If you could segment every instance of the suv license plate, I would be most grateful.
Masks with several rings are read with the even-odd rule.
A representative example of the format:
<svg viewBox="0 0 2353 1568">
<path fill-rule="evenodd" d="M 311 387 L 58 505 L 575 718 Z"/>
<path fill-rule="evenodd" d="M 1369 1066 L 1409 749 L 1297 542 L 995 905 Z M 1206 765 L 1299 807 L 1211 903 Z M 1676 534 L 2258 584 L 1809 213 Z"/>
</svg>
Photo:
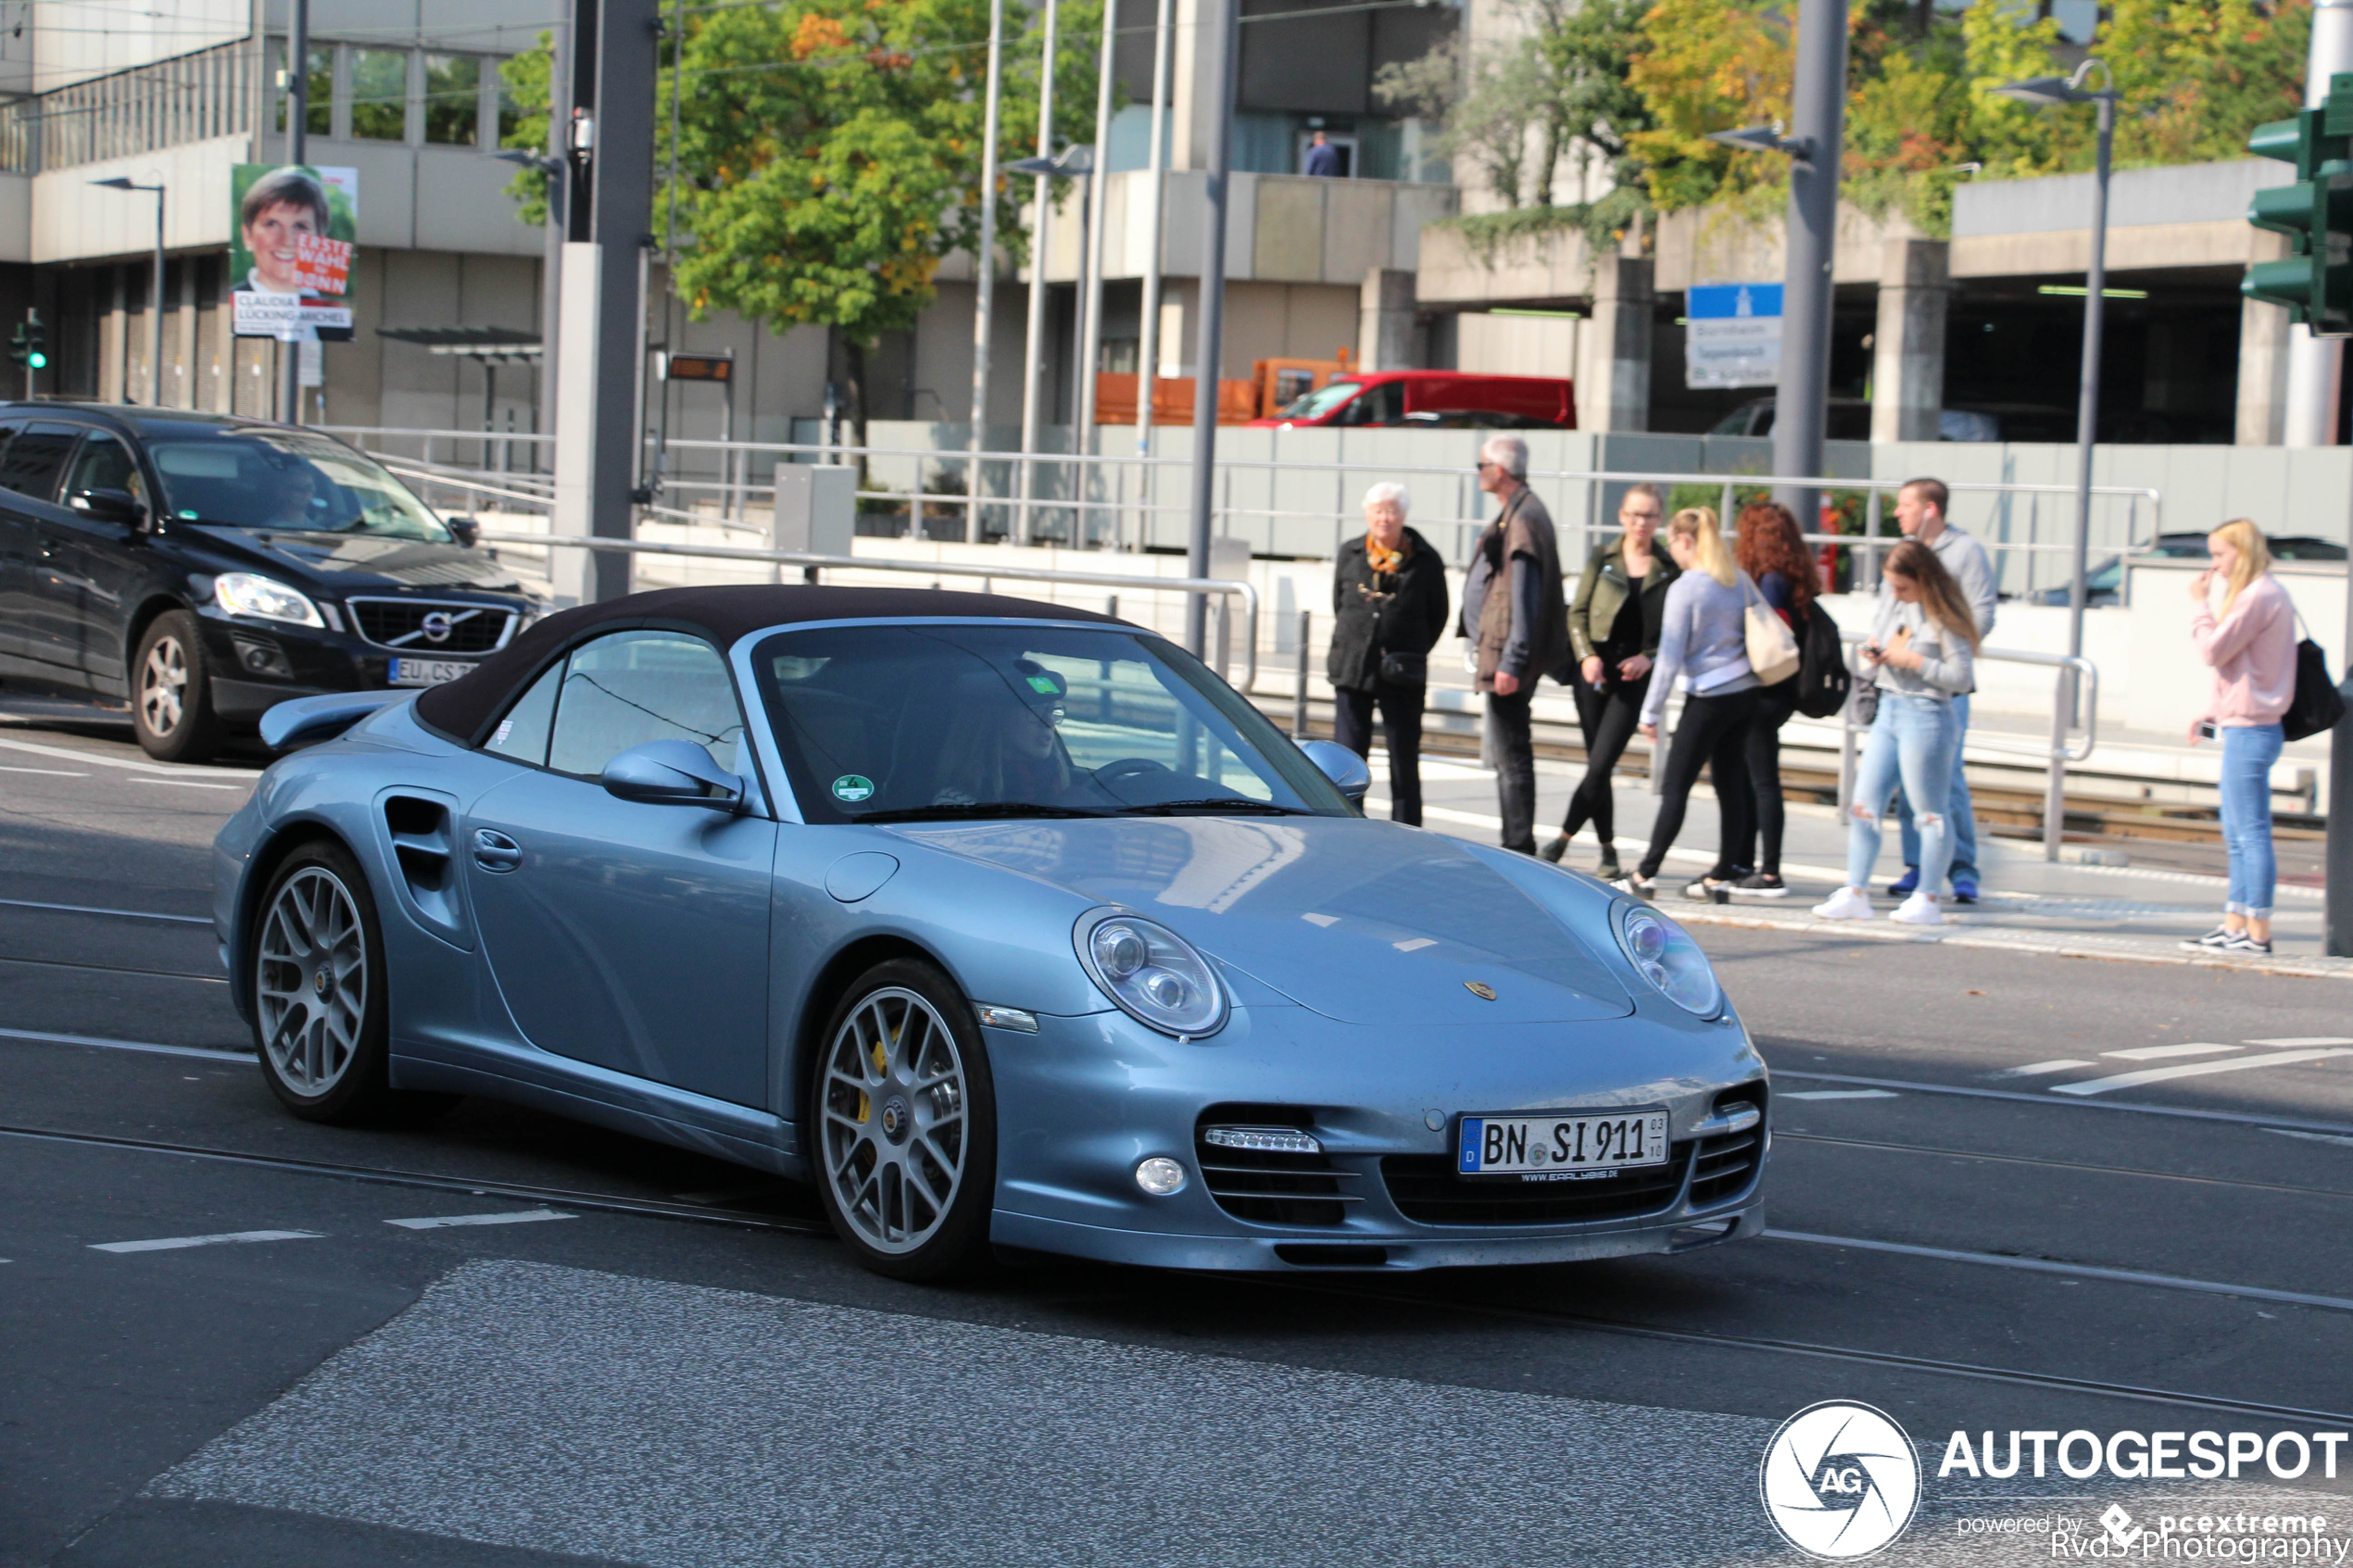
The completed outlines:
<svg viewBox="0 0 2353 1568">
<path fill-rule="evenodd" d="M 1488 1177 L 1545 1182 L 1607 1179 L 1625 1169 L 1663 1164 L 1670 1158 L 1667 1113 L 1663 1109 L 1634 1111 L 1537 1115 L 1466 1116 L 1460 1119 L 1457 1144 L 1457 1175 L 1468 1178 Z"/>
<path fill-rule="evenodd" d="M 431 686 L 458 679 L 476 667 L 470 661 L 438 660 L 396 658 L 389 661 L 388 684 L 395 686 Z"/>
</svg>

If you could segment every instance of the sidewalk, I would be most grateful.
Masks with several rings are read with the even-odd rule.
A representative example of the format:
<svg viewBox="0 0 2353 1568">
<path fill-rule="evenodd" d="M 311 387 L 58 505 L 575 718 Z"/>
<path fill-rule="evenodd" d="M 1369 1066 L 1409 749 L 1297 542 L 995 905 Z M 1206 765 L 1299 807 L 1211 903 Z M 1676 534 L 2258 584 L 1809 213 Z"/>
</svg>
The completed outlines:
<svg viewBox="0 0 2353 1568">
<path fill-rule="evenodd" d="M 2302 976 L 2353 979 L 2353 960 L 2322 955 L 2323 898 L 2320 888 L 2282 884 L 2276 897 L 2272 957 L 2258 959 L 2185 952 L 2177 945 L 2218 924 L 2225 889 L 2221 878 L 2178 870 L 2045 862 L 2036 843 L 1980 835 L 1982 896 L 1976 906 L 1946 905 L 1947 925 L 1931 930 L 1896 925 L 1884 918 L 1896 903 L 1882 893 L 1902 867 L 1894 823 L 1889 823 L 1873 883 L 1880 918 L 1867 922 L 1829 922 L 1813 918 L 1809 908 L 1844 882 L 1845 833 L 1831 809 L 1790 805 L 1781 872 L 1791 890 L 1786 898 L 1716 905 L 1684 899 L 1681 888 L 1713 862 L 1718 820 L 1715 799 L 1704 785 L 1694 793 L 1682 834 L 1664 862 L 1656 902 L 1680 922 L 1792 931 L 1835 940 L 1909 941 L 2049 955 L 2188 964 Z M 1493 774 L 1464 763 L 1424 759 L 1425 825 L 1434 831 L 1492 844 L 1498 832 Z M 1620 776 L 1616 784 L 1617 849 L 1629 868 L 1644 850 L 1656 803 L 1642 779 Z M 1579 770 L 1539 761 L 1539 844 L 1555 833 Z M 1376 747 L 1367 814 L 1385 817 L 1389 801 L 1385 760 Z M 1590 829 L 1574 842 L 1564 864 L 1591 872 L 1598 856 Z"/>
</svg>

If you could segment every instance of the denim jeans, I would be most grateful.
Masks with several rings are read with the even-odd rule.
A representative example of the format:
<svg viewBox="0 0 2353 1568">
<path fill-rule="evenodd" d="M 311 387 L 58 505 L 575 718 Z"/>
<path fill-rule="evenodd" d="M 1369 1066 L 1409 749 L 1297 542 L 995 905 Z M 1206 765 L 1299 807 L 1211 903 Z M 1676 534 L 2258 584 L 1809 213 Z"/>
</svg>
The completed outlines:
<svg viewBox="0 0 2353 1568">
<path fill-rule="evenodd" d="M 1959 728 L 1954 751 L 1945 812 L 1950 822 L 1953 846 L 1949 871 L 1953 876 L 1978 879 L 1975 823 L 1959 739 L 1965 739 L 1970 719 L 1969 694 L 1961 694 L 1951 700 Z M 1904 863 L 1908 867 L 1920 866 L 1920 839 L 1908 790 L 1897 795 L 1897 809 Z M 1941 884 L 1920 884 L 1932 894 L 1942 892 Z"/>
<path fill-rule="evenodd" d="M 1848 884 L 1866 888 L 1881 845 L 1881 816 L 1899 782 L 1919 813 L 1920 890 L 1940 895 L 1952 860 L 1954 837 L 1946 803 L 1962 726 L 1949 700 L 1882 691 L 1858 771 L 1849 827 Z"/>
<path fill-rule="evenodd" d="M 2222 834 L 2228 859 L 2227 912 L 2265 920 L 2271 917 L 2276 880 L 2269 775 L 2284 746 L 2283 726 L 2277 722 L 2264 725 L 2221 727 L 2222 759 L 2221 780 Z"/>
<path fill-rule="evenodd" d="M 1484 753 L 1497 771 L 1502 848 L 1532 856 L 1537 852 L 1534 833 L 1536 793 L 1530 707 L 1535 679 L 1531 674 L 1514 696 L 1490 694 L 1486 697 Z"/>
</svg>

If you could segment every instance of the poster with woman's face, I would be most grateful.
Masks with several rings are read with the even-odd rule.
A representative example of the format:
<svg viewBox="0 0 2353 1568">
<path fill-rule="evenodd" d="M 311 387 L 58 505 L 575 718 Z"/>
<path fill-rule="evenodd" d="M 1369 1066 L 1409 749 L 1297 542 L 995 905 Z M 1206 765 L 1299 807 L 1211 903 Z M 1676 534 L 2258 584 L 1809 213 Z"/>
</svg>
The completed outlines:
<svg viewBox="0 0 2353 1568">
<path fill-rule="evenodd" d="M 234 166 L 232 183 L 233 215 L 232 281 L 238 334 L 305 338 L 324 330 L 332 335 L 346 335 L 350 326 L 351 269 L 356 235 L 357 170 L 346 168 L 251 164 Z"/>
</svg>

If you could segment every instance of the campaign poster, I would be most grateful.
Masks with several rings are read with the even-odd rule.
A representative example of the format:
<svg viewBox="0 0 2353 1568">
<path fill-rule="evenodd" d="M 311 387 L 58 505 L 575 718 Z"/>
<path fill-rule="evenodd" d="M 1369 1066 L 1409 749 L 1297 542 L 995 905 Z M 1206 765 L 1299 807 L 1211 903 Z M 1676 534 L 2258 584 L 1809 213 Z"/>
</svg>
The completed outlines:
<svg viewBox="0 0 2353 1568">
<path fill-rule="evenodd" d="M 235 335 L 273 337 L 288 341 L 346 341 L 352 336 L 351 276 L 355 250 L 358 178 L 356 169 L 242 163 L 232 169 L 232 277 Z"/>
</svg>

